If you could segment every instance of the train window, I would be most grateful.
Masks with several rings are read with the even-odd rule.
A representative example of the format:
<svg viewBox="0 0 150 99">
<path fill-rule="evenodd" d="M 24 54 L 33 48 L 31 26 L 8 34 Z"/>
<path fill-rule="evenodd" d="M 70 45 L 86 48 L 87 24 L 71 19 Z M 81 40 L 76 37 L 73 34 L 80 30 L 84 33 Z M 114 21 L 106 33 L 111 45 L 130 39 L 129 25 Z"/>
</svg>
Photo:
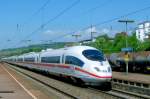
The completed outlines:
<svg viewBox="0 0 150 99">
<path fill-rule="evenodd" d="M 84 64 L 84 62 L 77 58 L 73 56 L 66 56 L 65 63 L 67 64 L 71 64 L 76 65 L 82 67 Z"/>
<path fill-rule="evenodd" d="M 23 58 L 18 58 L 18 60 L 16 61 L 22 62 L 23 60 Z"/>
<path fill-rule="evenodd" d="M 50 57 L 41 57 L 41 62 L 46 63 L 60 63 L 60 56 L 54 56 Z"/>
<path fill-rule="evenodd" d="M 99 51 L 95 50 L 84 50 L 82 53 L 87 59 L 95 61 L 105 61 L 105 58 L 103 53 Z"/>
<path fill-rule="evenodd" d="M 27 62 L 34 62 L 35 60 L 35 58 L 24 58 L 24 61 Z"/>
</svg>

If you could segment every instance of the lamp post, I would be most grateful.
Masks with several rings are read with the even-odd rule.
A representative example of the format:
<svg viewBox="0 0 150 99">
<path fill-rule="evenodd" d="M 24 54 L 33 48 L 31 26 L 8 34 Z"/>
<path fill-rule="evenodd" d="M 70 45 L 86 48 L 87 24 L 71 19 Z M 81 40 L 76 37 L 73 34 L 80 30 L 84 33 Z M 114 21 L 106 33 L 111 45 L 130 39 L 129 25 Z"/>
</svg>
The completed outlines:
<svg viewBox="0 0 150 99">
<path fill-rule="evenodd" d="M 128 43 L 127 36 L 128 32 L 127 34 L 128 30 L 128 26 L 127 28 L 128 24 L 129 23 L 133 23 L 135 21 L 131 20 L 125 19 L 127 20 L 118 20 L 118 22 L 125 23 L 125 27 L 126 35 L 125 41 L 126 39 L 126 48 L 128 48 Z M 128 66 L 129 56 L 127 52 L 125 52 L 125 56 L 126 60 L 125 58 L 126 64 L 126 74 L 128 74 Z"/>
</svg>

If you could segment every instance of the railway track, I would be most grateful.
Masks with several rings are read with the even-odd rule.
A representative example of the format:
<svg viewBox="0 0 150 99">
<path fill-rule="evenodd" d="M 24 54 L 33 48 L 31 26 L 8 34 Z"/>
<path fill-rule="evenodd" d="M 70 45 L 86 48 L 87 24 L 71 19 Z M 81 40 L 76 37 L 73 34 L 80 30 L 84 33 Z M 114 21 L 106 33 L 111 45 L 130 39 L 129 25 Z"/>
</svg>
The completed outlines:
<svg viewBox="0 0 150 99">
<path fill-rule="evenodd" d="M 9 69 L 13 70 L 14 71 L 18 71 L 16 72 L 20 73 L 25 76 L 35 81 L 44 85 L 49 88 L 53 89 L 54 90 L 58 93 L 64 95 L 66 97 L 73 99 L 93 99 L 94 96 L 94 99 L 100 99 L 98 98 L 105 99 L 109 99 L 107 98 L 116 99 L 131 99 L 129 98 L 133 99 L 134 98 L 139 99 L 143 98 L 141 99 L 150 99 L 146 97 L 142 97 L 137 95 L 132 94 L 131 96 L 131 94 L 124 91 L 116 90 L 113 89 L 112 91 L 103 91 L 93 88 L 85 88 L 74 86 L 70 85 L 72 84 L 67 84 L 63 82 L 53 79 L 50 79 L 50 78 L 37 73 L 33 72 L 20 68 L 19 68 L 15 66 L 9 65 Z M 53 83 L 50 83 L 51 82 Z"/>
<path fill-rule="evenodd" d="M 130 99 L 128 98 L 132 99 L 135 98 L 138 99 L 136 98 L 143 99 L 150 99 L 150 96 L 144 95 L 139 94 L 131 92 L 120 90 L 113 88 L 112 91 L 113 92 L 122 94 L 129 97 L 127 98 Z"/>
<path fill-rule="evenodd" d="M 99 89 L 91 88 L 91 87 L 88 89 L 93 90 L 99 92 L 104 92 L 102 93 L 108 94 L 114 96 L 116 96 L 122 99 L 150 99 L 150 97 L 145 95 L 142 95 L 134 93 L 121 90 L 116 89 L 114 88 L 110 91 L 107 92 L 98 90 Z"/>
</svg>

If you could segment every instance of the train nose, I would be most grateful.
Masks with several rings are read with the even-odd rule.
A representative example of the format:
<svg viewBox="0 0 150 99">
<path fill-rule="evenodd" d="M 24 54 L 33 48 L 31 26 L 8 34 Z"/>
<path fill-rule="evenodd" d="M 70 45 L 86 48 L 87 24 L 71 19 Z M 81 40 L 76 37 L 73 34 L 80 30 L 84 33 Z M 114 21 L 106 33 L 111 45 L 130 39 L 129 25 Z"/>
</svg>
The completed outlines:
<svg viewBox="0 0 150 99">
<path fill-rule="evenodd" d="M 94 67 L 94 69 L 96 72 L 100 72 L 103 73 L 101 72 L 106 73 L 111 73 L 112 71 L 110 65 L 106 62 L 102 62 L 95 64 L 91 67 Z"/>
</svg>

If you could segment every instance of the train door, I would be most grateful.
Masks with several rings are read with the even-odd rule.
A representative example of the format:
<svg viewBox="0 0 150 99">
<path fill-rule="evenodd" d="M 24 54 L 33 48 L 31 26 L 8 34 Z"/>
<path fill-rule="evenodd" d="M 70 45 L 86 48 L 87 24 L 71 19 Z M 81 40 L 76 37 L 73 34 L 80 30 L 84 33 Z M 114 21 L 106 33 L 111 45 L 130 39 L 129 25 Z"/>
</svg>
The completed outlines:
<svg viewBox="0 0 150 99">
<path fill-rule="evenodd" d="M 75 71 L 75 66 L 73 64 L 72 56 L 64 55 L 64 63 L 68 66 L 69 66 L 68 70 L 67 70 L 70 75 L 73 75 Z"/>
<path fill-rule="evenodd" d="M 65 57 L 65 64 L 68 64 L 69 66 L 70 74 L 74 74 L 75 70 L 75 67 L 73 63 L 74 61 L 72 57 L 73 56 L 67 55 Z"/>
<path fill-rule="evenodd" d="M 62 54 L 60 61 L 61 64 L 65 65 L 65 54 Z M 67 76 L 69 72 L 67 68 L 61 68 L 61 69 L 60 73 L 67 74 Z"/>
</svg>

